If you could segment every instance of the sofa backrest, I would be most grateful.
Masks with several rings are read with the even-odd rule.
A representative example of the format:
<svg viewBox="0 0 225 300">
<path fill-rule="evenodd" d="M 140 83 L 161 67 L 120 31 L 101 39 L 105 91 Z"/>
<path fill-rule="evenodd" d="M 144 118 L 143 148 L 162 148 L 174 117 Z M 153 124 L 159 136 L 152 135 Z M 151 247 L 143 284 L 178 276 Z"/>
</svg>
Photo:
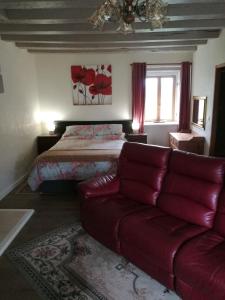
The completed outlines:
<svg viewBox="0 0 225 300">
<path fill-rule="evenodd" d="M 162 191 L 156 204 L 164 211 L 172 215 L 189 222 L 210 228 L 213 226 L 218 201 L 218 197 L 222 188 L 224 173 L 224 162 L 223 160 L 210 157 L 195 155 L 197 154 L 187 153 L 175 150 L 172 154 L 169 166 L 169 170 L 165 179 Z"/>
<path fill-rule="evenodd" d="M 214 229 L 218 232 L 223 236 L 225 236 L 225 187 L 223 187 L 223 189 L 219 197 L 219 200 L 218 207 L 215 219 Z"/>
<path fill-rule="evenodd" d="M 168 164 L 168 160 L 171 152 L 171 148 L 148 145 L 133 143 L 125 143 L 121 152 L 119 163 L 120 188 L 120 192 L 125 196 L 130 199 L 148 204 L 155 205 L 158 196 L 161 189 L 163 180 L 165 175 L 167 171 Z"/>
</svg>

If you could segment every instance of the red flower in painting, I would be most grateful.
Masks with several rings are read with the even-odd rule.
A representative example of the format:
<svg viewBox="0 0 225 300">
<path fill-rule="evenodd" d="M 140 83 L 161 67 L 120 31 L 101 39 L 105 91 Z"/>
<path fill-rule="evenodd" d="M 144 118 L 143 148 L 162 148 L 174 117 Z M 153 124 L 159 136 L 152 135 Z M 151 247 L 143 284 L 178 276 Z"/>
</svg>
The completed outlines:
<svg viewBox="0 0 225 300">
<path fill-rule="evenodd" d="M 109 73 L 110 72 L 111 73 L 112 72 L 112 68 L 111 65 L 108 65 L 107 69 Z"/>
<path fill-rule="evenodd" d="M 85 67 L 79 66 L 72 66 L 71 69 L 72 80 L 74 84 L 78 82 L 83 83 L 85 85 L 89 85 L 93 83 L 95 79 L 95 71 L 92 69 L 86 69 Z"/>
<path fill-rule="evenodd" d="M 92 86 L 90 86 L 89 90 L 92 95 L 102 94 L 103 95 L 111 95 L 112 93 L 112 88 L 111 86 L 112 82 L 111 77 L 107 77 L 106 75 L 101 74 L 97 74 L 95 78 L 94 82 Z"/>
</svg>

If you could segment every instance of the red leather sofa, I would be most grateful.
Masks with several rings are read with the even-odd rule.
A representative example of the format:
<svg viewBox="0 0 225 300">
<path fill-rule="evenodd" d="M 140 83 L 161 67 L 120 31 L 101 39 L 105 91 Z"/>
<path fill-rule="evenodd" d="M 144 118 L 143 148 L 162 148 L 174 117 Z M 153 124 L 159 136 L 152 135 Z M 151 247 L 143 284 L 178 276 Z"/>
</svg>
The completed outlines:
<svg viewBox="0 0 225 300">
<path fill-rule="evenodd" d="M 120 155 L 118 173 L 114 175 L 107 175 L 80 184 L 80 189 L 84 199 L 81 208 L 81 215 L 82 225 L 89 234 L 109 248 L 128 259 L 147 273 L 170 289 L 174 290 L 185 300 L 225 300 L 225 193 L 224 184 L 225 160 L 214 158 L 173 150 L 169 148 L 133 143 L 125 143 Z"/>
</svg>

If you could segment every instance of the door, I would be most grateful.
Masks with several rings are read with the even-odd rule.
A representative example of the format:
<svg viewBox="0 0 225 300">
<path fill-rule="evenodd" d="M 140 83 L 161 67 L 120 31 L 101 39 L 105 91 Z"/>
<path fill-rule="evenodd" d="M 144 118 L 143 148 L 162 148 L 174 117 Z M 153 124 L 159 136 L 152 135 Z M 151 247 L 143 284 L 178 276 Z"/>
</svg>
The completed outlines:
<svg viewBox="0 0 225 300">
<path fill-rule="evenodd" d="M 213 107 L 212 132 L 211 135 L 210 151 L 210 155 L 216 156 L 225 157 L 225 64 L 224 64 L 216 67 L 215 84 L 214 102 Z"/>
</svg>

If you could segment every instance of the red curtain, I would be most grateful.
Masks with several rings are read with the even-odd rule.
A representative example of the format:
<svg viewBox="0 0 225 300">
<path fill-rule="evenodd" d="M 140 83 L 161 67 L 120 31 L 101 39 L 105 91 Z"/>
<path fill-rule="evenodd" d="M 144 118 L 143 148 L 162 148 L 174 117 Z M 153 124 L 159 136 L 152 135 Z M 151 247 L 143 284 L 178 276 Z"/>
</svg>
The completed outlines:
<svg viewBox="0 0 225 300">
<path fill-rule="evenodd" d="M 181 86 L 180 103 L 180 107 L 179 124 L 178 131 L 183 132 L 190 132 L 190 117 L 191 97 L 191 68 L 192 64 L 189 62 L 183 62 L 181 65 Z"/>
<path fill-rule="evenodd" d="M 139 125 L 139 133 L 143 133 L 144 131 L 144 119 L 145 99 L 145 89 L 146 69 L 146 63 L 134 63 L 132 66 L 132 114 L 133 122 L 138 123 Z"/>
</svg>

